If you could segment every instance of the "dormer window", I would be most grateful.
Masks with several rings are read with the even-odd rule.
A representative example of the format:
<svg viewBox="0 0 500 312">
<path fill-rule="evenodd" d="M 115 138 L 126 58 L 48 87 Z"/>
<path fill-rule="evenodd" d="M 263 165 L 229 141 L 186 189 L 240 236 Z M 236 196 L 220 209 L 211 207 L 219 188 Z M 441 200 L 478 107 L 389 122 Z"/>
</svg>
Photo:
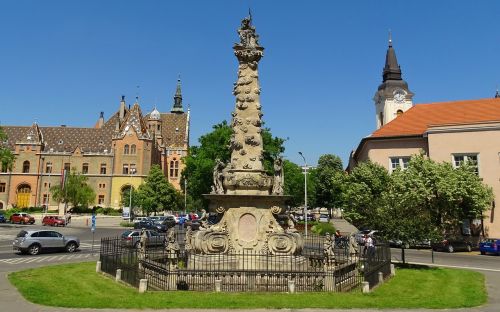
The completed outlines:
<svg viewBox="0 0 500 312">
<path fill-rule="evenodd" d="M 61 138 L 58 142 L 59 145 L 62 145 L 64 143 L 62 139 Z"/>
</svg>

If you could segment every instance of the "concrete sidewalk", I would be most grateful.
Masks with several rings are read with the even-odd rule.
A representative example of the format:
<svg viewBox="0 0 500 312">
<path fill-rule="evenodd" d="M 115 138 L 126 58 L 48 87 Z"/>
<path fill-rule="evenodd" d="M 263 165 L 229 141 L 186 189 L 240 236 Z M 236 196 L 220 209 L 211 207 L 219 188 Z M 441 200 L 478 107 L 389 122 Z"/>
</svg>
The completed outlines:
<svg viewBox="0 0 500 312">
<path fill-rule="evenodd" d="M 74 312 L 78 311 L 93 312 L 123 311 L 130 312 L 155 312 L 160 311 L 183 312 L 189 311 L 200 312 L 212 312 L 217 310 L 209 309 L 159 309 L 155 310 L 149 309 L 80 309 L 49 307 L 33 304 L 24 299 L 14 287 L 10 283 L 7 278 L 10 271 L 3 269 L 0 273 L 0 301 L 1 310 L 5 312 Z M 441 310 L 429 309 L 390 309 L 386 310 L 372 309 L 253 309 L 241 310 L 229 309 L 224 311 L 258 312 L 260 311 L 273 312 L 296 311 L 309 312 L 307 311 L 316 312 L 331 311 L 342 312 L 401 311 L 407 312 L 440 311 L 460 311 L 483 312 L 496 312 L 500 311 L 500 272 L 482 271 L 481 273 L 485 274 L 487 287 L 489 296 L 488 303 L 484 306 L 475 308 L 457 309 L 445 309 Z"/>
</svg>

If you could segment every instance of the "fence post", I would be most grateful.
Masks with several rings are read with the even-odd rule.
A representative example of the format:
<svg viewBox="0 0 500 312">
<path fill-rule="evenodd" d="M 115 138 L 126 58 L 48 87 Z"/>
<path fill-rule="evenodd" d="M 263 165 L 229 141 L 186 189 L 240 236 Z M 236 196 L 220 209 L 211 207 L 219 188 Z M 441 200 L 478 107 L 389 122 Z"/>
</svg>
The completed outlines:
<svg viewBox="0 0 500 312">
<path fill-rule="evenodd" d="M 391 276 L 395 276 L 395 265 L 391 263 L 390 266 L 390 272 Z"/>
<path fill-rule="evenodd" d="M 148 281 L 147 279 L 140 279 L 139 286 L 139 293 L 145 293 L 147 291 Z"/>
<path fill-rule="evenodd" d="M 370 291 L 369 282 L 364 281 L 363 283 L 362 281 L 362 293 L 369 293 Z"/>
<path fill-rule="evenodd" d="M 384 277 L 382 272 L 378 272 L 378 283 L 381 284 L 384 282 Z"/>
<path fill-rule="evenodd" d="M 288 287 L 289 293 L 295 293 L 295 281 L 290 279 L 288 281 Z"/>
<path fill-rule="evenodd" d="M 215 282 L 215 291 L 217 292 L 221 292 L 221 290 L 222 280 L 220 279 L 216 279 Z"/>
<path fill-rule="evenodd" d="M 97 261 L 96 266 L 96 272 L 98 273 L 102 272 L 101 268 L 102 264 L 101 261 Z"/>
<path fill-rule="evenodd" d="M 116 272 L 115 281 L 121 281 L 122 270 L 121 269 L 117 269 Z"/>
</svg>

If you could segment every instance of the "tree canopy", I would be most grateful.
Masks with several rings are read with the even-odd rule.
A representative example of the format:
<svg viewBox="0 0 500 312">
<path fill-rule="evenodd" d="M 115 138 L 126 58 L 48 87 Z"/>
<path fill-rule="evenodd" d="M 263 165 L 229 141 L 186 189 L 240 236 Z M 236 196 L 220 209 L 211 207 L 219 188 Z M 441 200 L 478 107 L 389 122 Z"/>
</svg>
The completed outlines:
<svg viewBox="0 0 500 312">
<path fill-rule="evenodd" d="M 4 146 L 2 142 L 3 142 L 7 141 L 8 137 L 7 136 L 1 127 L 0 128 L 0 164 L 2 168 L 6 169 L 11 171 L 15 158 L 14 154 L 11 151 L 11 150 Z"/>
<path fill-rule="evenodd" d="M 166 210 L 177 210 L 181 208 L 182 199 L 180 193 L 168 182 L 159 165 L 153 165 L 148 175 L 145 179 L 144 183 L 139 186 L 137 192 L 133 191 L 132 196 L 137 200 L 136 202 L 146 214 L 155 213 Z"/>
<path fill-rule="evenodd" d="M 316 175 L 316 183 L 315 187 L 316 199 L 316 205 L 318 206 L 332 208 L 341 206 L 342 202 L 343 185 L 345 184 L 346 174 L 343 169 L 342 160 L 338 156 L 330 154 L 321 155 L 318 161 L 318 165 L 315 171 Z"/>
<path fill-rule="evenodd" d="M 75 167 L 71 172 L 70 171 L 65 179 L 64 184 L 55 185 L 50 188 L 50 191 L 54 200 L 67 204 L 71 204 L 74 206 L 79 206 L 88 207 L 89 205 L 94 203 L 96 195 L 92 187 L 87 184 L 88 178 L 80 173 L 77 173 Z"/>
</svg>

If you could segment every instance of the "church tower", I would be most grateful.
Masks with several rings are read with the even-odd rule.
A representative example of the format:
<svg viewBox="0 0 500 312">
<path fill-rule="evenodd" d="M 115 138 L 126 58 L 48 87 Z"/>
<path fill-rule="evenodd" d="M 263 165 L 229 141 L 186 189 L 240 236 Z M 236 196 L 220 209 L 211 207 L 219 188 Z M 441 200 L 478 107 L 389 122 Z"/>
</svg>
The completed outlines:
<svg viewBox="0 0 500 312">
<path fill-rule="evenodd" d="M 178 78 L 176 90 L 176 92 L 174 96 L 174 103 L 171 112 L 174 113 L 183 113 L 182 98 L 181 87 L 181 83 L 180 78 Z"/>
<path fill-rule="evenodd" d="M 412 99 L 414 95 L 409 89 L 407 82 L 403 80 L 400 66 L 398 64 L 395 51 L 392 45 L 392 39 L 390 34 L 389 37 L 389 41 L 385 64 L 383 71 L 383 82 L 378 88 L 373 99 L 375 103 L 376 111 L 376 118 L 377 130 L 412 107 L 413 105 Z"/>
</svg>

